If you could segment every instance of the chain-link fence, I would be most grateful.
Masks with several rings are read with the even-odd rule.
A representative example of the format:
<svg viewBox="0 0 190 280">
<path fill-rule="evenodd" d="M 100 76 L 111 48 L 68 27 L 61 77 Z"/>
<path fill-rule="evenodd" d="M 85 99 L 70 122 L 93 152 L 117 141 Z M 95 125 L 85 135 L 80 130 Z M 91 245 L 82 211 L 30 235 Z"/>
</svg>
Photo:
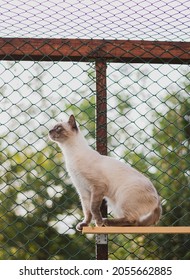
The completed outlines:
<svg viewBox="0 0 190 280">
<path fill-rule="evenodd" d="M 64 158 L 56 145 L 49 141 L 48 132 L 57 121 L 67 119 L 70 114 L 74 114 L 83 132 L 90 144 L 104 154 L 108 154 L 130 164 L 151 178 L 162 199 L 163 215 L 159 225 L 170 226 L 189 226 L 190 214 L 190 97 L 189 65 L 190 60 L 189 25 L 190 1 L 184 1 L 123 1 L 65 1 L 56 0 L 42 2 L 38 1 L 1 1 L 0 12 L 1 16 L 0 45 L 0 137 L 0 259 L 95 259 L 95 236 L 81 234 L 75 231 L 75 226 L 82 216 L 80 202 L 65 169 Z M 109 259 L 190 259 L 190 243 L 188 235 L 141 235 L 137 234 L 129 235 L 115 234 L 109 235 L 108 250 Z"/>
</svg>

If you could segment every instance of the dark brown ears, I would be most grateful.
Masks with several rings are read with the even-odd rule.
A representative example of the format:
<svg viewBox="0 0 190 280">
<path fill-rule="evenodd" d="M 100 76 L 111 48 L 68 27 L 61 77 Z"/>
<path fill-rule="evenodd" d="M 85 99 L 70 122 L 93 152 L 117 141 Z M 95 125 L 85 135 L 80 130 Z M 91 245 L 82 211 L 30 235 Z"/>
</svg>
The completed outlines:
<svg viewBox="0 0 190 280">
<path fill-rule="evenodd" d="M 76 130 L 77 132 L 78 130 L 78 129 L 75 119 L 74 115 L 72 115 L 69 117 L 69 121 L 68 122 L 72 129 Z"/>
</svg>

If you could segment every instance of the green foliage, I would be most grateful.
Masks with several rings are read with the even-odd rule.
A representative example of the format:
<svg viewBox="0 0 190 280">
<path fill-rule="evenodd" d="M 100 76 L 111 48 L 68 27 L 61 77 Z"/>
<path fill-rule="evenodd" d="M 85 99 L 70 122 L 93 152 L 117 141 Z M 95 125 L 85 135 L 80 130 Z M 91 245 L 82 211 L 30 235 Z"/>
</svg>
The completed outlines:
<svg viewBox="0 0 190 280">
<path fill-rule="evenodd" d="M 157 156 L 153 157 L 153 163 L 156 169 L 154 176 L 154 181 L 156 186 L 160 191 L 163 201 L 163 213 L 162 224 L 168 226 L 174 225 L 175 226 L 189 226 L 190 216 L 190 212 L 188 211 L 190 203 L 190 183 L 189 179 L 190 165 L 190 136 L 188 131 L 189 129 L 189 115 L 190 110 L 189 93 L 185 94 L 177 94 L 177 93 L 167 97 L 167 103 L 170 108 L 165 115 L 159 115 L 158 118 L 160 119 L 159 124 L 154 130 L 154 138 L 155 142 L 153 148 Z M 189 259 L 190 255 L 189 254 L 190 244 L 188 235 L 177 235 L 168 237 L 165 235 L 156 235 L 154 241 L 160 245 L 158 251 L 160 256 L 164 259 Z"/>
<path fill-rule="evenodd" d="M 8 151 L 7 158 L 4 150 L 2 165 L 6 165 L 9 160 L 9 169 L 1 179 L 0 186 L 4 185 L 4 189 L 1 188 L 0 198 L 1 202 L 0 213 L 0 240 L 1 248 L 0 259 L 72 259 L 91 258 L 93 255 L 93 247 L 88 245 L 89 241 L 85 237 L 78 234 L 72 229 L 76 223 L 77 218 L 73 219 L 73 215 L 77 213 L 78 198 L 74 190 L 69 182 L 65 183 L 68 179 L 65 174 L 62 164 L 60 164 L 62 156 L 60 153 L 56 153 L 55 149 L 49 146 L 38 152 L 32 152 L 29 147 L 25 152 L 17 152 L 13 155 Z M 67 218 L 71 222 L 68 226 L 63 220 Z M 61 221 L 63 229 L 59 229 Z M 81 247 L 87 249 L 83 251 Z M 60 231 L 64 230 L 64 234 Z"/>
</svg>

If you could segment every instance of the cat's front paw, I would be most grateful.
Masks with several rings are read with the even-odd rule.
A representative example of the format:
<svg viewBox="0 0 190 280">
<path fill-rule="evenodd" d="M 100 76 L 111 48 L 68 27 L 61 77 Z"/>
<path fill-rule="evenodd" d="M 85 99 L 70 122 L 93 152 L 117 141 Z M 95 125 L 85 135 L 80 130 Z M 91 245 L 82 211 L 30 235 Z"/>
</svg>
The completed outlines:
<svg viewBox="0 0 190 280">
<path fill-rule="evenodd" d="M 84 226 L 88 226 L 88 224 L 84 222 L 81 222 L 77 224 L 76 228 L 78 231 L 82 231 L 82 230 Z"/>
</svg>

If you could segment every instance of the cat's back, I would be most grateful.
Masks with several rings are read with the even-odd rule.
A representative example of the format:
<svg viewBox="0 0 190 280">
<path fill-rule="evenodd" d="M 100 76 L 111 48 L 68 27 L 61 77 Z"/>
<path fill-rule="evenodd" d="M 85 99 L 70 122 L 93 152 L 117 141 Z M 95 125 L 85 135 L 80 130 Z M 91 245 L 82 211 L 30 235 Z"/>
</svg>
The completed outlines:
<svg viewBox="0 0 190 280">
<path fill-rule="evenodd" d="M 121 161 L 111 157 L 106 156 L 102 156 L 101 161 L 100 167 L 103 173 L 108 180 L 110 185 L 115 186 L 122 185 L 135 186 L 147 187 L 147 186 L 154 189 L 152 182 L 143 174 L 131 166 L 127 163 L 121 162 Z"/>
<path fill-rule="evenodd" d="M 142 177 L 143 176 L 142 174 L 127 163 L 121 161 L 117 159 L 107 156 L 102 156 L 102 168 L 110 173 L 110 172 L 114 171 L 113 175 L 116 172 L 121 175 L 124 174 L 126 175 L 126 172 L 129 176 L 130 174 L 134 176 L 134 175 Z"/>
</svg>

